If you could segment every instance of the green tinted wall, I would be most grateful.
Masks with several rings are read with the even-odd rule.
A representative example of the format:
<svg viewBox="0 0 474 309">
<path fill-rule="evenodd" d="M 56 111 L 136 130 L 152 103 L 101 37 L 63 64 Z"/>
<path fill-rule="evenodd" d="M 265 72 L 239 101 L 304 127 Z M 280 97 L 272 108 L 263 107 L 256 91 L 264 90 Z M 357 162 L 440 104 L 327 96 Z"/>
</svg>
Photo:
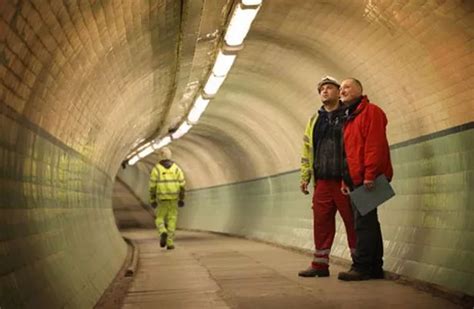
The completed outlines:
<svg viewBox="0 0 474 309">
<path fill-rule="evenodd" d="M 405 275 L 445 286 L 474 295 L 474 130 L 471 122 L 470 129 L 414 144 L 402 145 L 392 150 L 392 158 L 396 174 L 393 183 L 398 196 L 384 206 L 381 215 L 385 241 L 387 269 Z"/>
<path fill-rule="evenodd" d="M 26 122 L 21 125 L 0 114 L 0 163 L 0 246 L 0 308 L 92 308 L 123 264 L 126 252 L 126 246 L 115 225 L 111 204 L 112 178 L 82 155 L 39 128 L 31 131 Z M 9 123 L 8 129 L 1 124 Z"/>
</svg>

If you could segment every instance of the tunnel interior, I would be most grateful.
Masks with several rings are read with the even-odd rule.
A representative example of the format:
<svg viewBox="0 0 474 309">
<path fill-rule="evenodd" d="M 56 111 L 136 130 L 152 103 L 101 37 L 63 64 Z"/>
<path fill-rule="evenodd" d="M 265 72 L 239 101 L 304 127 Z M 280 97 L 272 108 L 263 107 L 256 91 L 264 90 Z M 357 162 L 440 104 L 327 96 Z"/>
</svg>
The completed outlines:
<svg viewBox="0 0 474 309">
<path fill-rule="evenodd" d="M 187 179 L 187 206 L 180 214 L 179 228 L 222 232 L 259 239 L 297 248 L 312 249 L 312 222 L 309 199 L 298 193 L 300 151 L 305 123 L 320 106 L 315 84 L 326 74 L 341 79 L 352 76 L 360 79 L 369 98 L 384 110 L 388 118 L 388 134 L 395 174 L 393 185 L 397 194 L 380 212 L 387 270 L 474 296 L 474 92 L 471 85 L 474 81 L 474 3 L 470 1 L 399 1 L 395 0 L 339 1 L 264 1 L 227 78 L 201 119 L 186 136 L 170 144 L 175 160 L 183 168 Z M 184 119 L 211 69 L 233 10 L 238 1 L 219 0 L 58 1 L 13 0 L 0 2 L 0 133 L 0 307 L 92 307 L 123 264 L 127 248 L 116 226 L 111 203 L 116 175 L 146 203 L 148 174 L 158 158 L 155 153 L 124 169 L 120 166 L 129 153 L 156 136 L 164 136 Z M 333 255 L 350 259 L 343 230 L 338 228 Z"/>
</svg>

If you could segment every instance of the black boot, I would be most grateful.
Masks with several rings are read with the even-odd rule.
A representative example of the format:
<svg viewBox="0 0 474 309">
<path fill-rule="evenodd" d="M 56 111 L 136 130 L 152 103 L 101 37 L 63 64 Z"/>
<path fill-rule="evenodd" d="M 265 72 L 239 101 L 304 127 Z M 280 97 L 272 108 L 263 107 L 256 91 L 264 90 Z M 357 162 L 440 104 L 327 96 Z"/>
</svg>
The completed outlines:
<svg viewBox="0 0 474 309">
<path fill-rule="evenodd" d="M 347 272 L 341 272 L 338 274 L 338 278 L 339 280 L 348 281 L 357 281 L 368 280 L 372 278 L 370 274 L 363 273 L 355 270 L 356 269 L 352 269 Z"/>
<path fill-rule="evenodd" d="M 328 277 L 329 275 L 329 270 L 327 269 L 315 269 L 311 267 L 310 267 L 307 269 L 299 272 L 298 275 L 302 277 Z"/>
<path fill-rule="evenodd" d="M 370 274 L 370 277 L 373 279 L 384 279 L 385 277 L 385 275 L 383 269 L 379 269 L 374 271 L 373 270 Z"/>
<path fill-rule="evenodd" d="M 161 234 L 160 235 L 160 247 L 162 247 L 162 248 L 166 246 L 167 238 L 167 233 L 165 232 Z"/>
</svg>

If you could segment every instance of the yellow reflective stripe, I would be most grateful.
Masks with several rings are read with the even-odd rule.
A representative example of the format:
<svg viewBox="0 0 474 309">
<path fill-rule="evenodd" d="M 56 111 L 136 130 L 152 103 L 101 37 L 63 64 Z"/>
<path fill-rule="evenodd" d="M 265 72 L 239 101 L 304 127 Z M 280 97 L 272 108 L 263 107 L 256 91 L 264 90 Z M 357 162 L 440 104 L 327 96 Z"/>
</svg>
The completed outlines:
<svg viewBox="0 0 474 309">
<path fill-rule="evenodd" d="M 307 143 L 310 143 L 310 140 L 308 136 L 306 135 L 304 135 L 303 141 Z"/>
<path fill-rule="evenodd" d="M 178 199 L 178 195 L 176 194 L 161 194 L 158 196 L 158 200 L 176 200 Z"/>
<path fill-rule="evenodd" d="M 309 163 L 309 159 L 307 158 L 301 158 L 301 163 Z"/>
<path fill-rule="evenodd" d="M 157 192 L 158 194 L 161 193 L 176 193 L 180 190 L 177 190 L 177 186 L 168 186 L 168 183 L 165 183 L 161 186 L 160 186 Z"/>
<path fill-rule="evenodd" d="M 165 180 L 161 180 L 157 181 L 158 185 L 160 183 L 174 183 L 172 182 L 177 183 L 181 182 L 179 180 L 171 179 L 167 179 Z"/>
</svg>

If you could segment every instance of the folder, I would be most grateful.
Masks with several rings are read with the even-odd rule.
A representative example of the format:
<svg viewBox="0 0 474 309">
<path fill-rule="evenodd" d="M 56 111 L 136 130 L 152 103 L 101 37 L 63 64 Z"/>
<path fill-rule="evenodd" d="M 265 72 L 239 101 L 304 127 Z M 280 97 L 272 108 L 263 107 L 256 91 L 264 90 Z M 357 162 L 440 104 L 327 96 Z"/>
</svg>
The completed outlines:
<svg viewBox="0 0 474 309">
<path fill-rule="evenodd" d="M 396 194 L 385 176 L 382 174 L 375 179 L 375 188 L 370 191 L 366 189 L 364 185 L 361 186 L 350 192 L 350 197 L 352 202 L 358 210 L 362 216 L 373 210 L 386 201 L 393 197 Z"/>
</svg>

